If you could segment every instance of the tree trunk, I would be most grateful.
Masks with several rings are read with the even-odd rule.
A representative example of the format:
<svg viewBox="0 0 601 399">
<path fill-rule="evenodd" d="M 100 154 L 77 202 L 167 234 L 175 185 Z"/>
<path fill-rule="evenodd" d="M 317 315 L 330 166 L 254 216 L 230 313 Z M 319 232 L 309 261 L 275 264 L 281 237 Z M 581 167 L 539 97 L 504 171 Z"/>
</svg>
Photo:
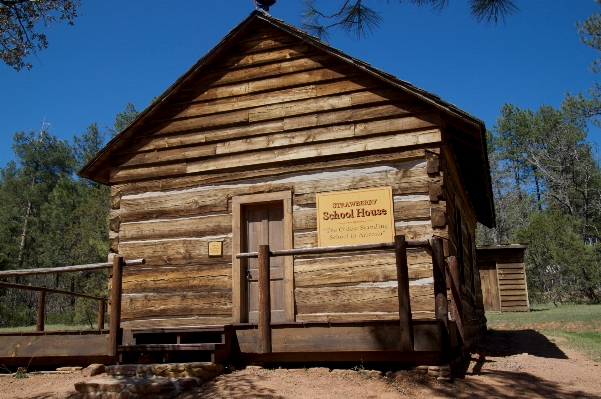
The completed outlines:
<svg viewBox="0 0 601 399">
<path fill-rule="evenodd" d="M 31 211 L 31 201 L 29 201 L 27 205 L 23 226 L 21 237 L 19 252 L 17 261 L 18 269 L 22 269 L 24 258 L 24 254 L 26 243 L 27 231 L 28 219 L 30 215 Z"/>
</svg>

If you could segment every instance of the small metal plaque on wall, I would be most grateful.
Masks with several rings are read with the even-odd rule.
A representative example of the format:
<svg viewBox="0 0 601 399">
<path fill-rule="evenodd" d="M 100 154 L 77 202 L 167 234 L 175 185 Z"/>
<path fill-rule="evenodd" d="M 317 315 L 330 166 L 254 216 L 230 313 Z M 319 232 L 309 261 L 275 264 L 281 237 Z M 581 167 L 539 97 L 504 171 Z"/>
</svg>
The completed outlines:
<svg viewBox="0 0 601 399">
<path fill-rule="evenodd" d="M 210 241 L 208 244 L 208 253 L 209 257 L 219 257 L 223 256 L 223 242 L 221 241 Z"/>
</svg>

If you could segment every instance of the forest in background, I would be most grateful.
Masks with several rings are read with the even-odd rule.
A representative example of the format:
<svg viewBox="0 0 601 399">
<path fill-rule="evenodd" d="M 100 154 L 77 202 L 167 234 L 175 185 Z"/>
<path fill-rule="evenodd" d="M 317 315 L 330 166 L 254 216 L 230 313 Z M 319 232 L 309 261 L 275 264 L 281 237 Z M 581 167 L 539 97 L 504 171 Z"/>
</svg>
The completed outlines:
<svg viewBox="0 0 601 399">
<path fill-rule="evenodd" d="M 12 161 L 0 169 L 0 270 L 55 267 L 102 262 L 107 262 L 109 239 L 109 187 L 80 178 L 75 173 L 83 166 L 113 137 L 132 121 L 138 113 L 132 104 L 128 104 L 123 112 L 117 114 L 113 126 L 102 129 L 94 122 L 80 135 L 74 137 L 71 143 L 57 138 L 51 131 L 51 125 L 43 123 L 38 131 L 26 133 L 16 133 L 13 138 L 13 149 L 16 161 Z M 108 297 L 107 269 L 91 271 L 9 278 L 10 282 L 42 286 L 103 297 Z M 49 294 L 46 299 L 46 324 L 62 324 L 95 325 L 98 310 L 96 301 L 57 294 Z M 0 288 L 0 327 L 22 326 L 35 324 L 37 301 L 37 293 L 33 291 Z"/>
</svg>

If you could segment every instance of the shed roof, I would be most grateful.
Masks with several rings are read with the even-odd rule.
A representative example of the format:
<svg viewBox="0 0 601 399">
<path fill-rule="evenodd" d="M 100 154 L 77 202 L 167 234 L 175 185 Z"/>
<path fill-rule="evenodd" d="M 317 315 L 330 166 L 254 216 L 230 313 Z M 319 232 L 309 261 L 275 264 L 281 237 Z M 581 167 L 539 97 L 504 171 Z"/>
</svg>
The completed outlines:
<svg viewBox="0 0 601 399">
<path fill-rule="evenodd" d="M 463 126 L 467 125 L 477 131 L 479 138 L 477 160 L 477 168 L 459 165 L 460 171 L 479 222 L 492 228 L 495 223 L 495 218 L 486 142 L 486 129 L 483 121 L 451 104 L 434 94 L 413 85 L 347 54 L 327 44 L 299 29 L 273 17 L 261 11 L 255 10 L 244 20 L 234 28 L 214 47 L 173 83 L 170 87 L 142 112 L 124 129 L 111 140 L 79 171 L 77 175 L 105 184 L 109 184 L 110 161 L 111 155 L 119 150 L 136 131 L 138 126 L 161 108 L 162 104 L 169 98 L 186 82 L 209 65 L 224 51 L 236 42 L 236 38 L 245 33 L 254 22 L 261 21 L 290 34 L 305 42 L 394 86 L 434 106 Z"/>
</svg>

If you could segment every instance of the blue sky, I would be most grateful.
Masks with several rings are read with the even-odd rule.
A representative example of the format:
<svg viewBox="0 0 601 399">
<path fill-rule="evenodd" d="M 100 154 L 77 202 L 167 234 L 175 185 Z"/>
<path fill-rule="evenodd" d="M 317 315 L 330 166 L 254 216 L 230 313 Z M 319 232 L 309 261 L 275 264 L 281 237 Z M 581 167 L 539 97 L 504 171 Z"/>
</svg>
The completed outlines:
<svg viewBox="0 0 601 399">
<path fill-rule="evenodd" d="M 46 31 L 51 46 L 30 59 L 34 69 L 17 72 L 4 64 L 0 64 L 0 167 L 12 159 L 12 138 L 15 132 L 38 130 L 43 120 L 52 125 L 51 133 L 67 140 L 82 133 L 94 121 L 101 126 L 112 125 L 115 116 L 129 101 L 142 111 L 154 97 L 162 92 L 254 9 L 252 0 L 162 0 L 85 0 L 74 26 L 57 25 Z M 383 0 L 368 0 L 369 4 L 380 11 L 384 21 L 382 28 L 366 39 L 354 41 L 337 32 L 330 37 L 329 44 L 435 94 L 485 121 L 488 128 L 492 129 L 502 104 L 509 102 L 523 108 L 537 109 L 542 103 L 558 107 L 567 92 L 583 92 L 601 77 L 590 72 L 587 66 L 600 55 L 580 42 L 574 23 L 601 9 L 593 0 L 517 0 L 521 11 L 496 27 L 479 24 L 469 14 L 466 0 L 451 0 L 449 7 L 439 14 L 409 4 Z M 301 0 L 280 0 L 270 9 L 273 16 L 300 27 Z M 589 138 L 601 144 L 601 131 L 592 127 Z M 326 9 L 338 3 L 333 0 L 318 0 L 316 4 Z"/>
</svg>

